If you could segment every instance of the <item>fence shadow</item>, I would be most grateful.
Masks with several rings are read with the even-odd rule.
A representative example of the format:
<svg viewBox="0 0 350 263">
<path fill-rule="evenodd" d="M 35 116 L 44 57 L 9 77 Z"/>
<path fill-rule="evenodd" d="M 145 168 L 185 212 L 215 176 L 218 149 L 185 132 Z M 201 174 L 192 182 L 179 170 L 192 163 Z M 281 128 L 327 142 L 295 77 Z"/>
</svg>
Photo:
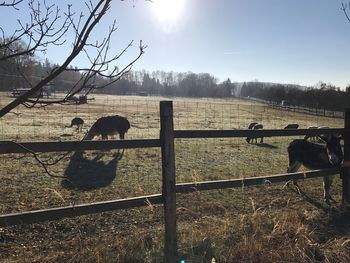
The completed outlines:
<svg viewBox="0 0 350 263">
<path fill-rule="evenodd" d="M 94 158 L 90 159 L 84 156 L 83 152 L 75 152 L 72 156 L 68 165 L 64 173 L 64 178 L 61 183 L 62 187 L 67 189 L 90 190 L 99 188 L 107 186 L 116 178 L 117 172 L 117 166 L 118 162 L 123 156 L 123 152 L 119 152 L 114 155 L 113 159 L 106 163 L 100 159 L 105 155 L 102 153 L 98 153 Z"/>
<path fill-rule="evenodd" d="M 255 146 L 266 148 L 273 149 L 277 149 L 278 147 L 274 145 L 266 143 L 258 143 L 254 145 L 257 145 Z"/>
</svg>

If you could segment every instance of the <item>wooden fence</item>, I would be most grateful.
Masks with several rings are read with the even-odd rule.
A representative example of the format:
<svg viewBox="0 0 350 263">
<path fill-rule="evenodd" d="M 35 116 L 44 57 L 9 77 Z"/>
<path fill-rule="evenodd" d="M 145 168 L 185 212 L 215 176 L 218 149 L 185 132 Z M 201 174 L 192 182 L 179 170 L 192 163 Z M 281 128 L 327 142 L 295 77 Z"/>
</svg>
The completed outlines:
<svg viewBox="0 0 350 263">
<path fill-rule="evenodd" d="M 327 110 L 324 108 L 313 108 L 298 106 L 287 105 L 283 105 L 271 103 L 269 103 L 268 106 L 275 109 L 279 109 L 289 111 L 307 114 L 311 115 L 327 117 L 344 119 L 344 112 L 337 111 Z"/>
<path fill-rule="evenodd" d="M 165 221 L 164 262 L 177 262 L 176 200 L 176 193 L 187 193 L 202 190 L 208 190 L 228 188 L 285 182 L 292 180 L 312 178 L 340 173 L 342 181 L 342 198 L 344 202 L 350 202 L 350 182 L 349 177 L 350 147 L 350 109 L 346 111 L 344 128 L 329 129 L 261 130 L 174 130 L 173 123 L 173 110 L 172 101 L 161 101 L 160 106 L 160 118 L 161 124 L 160 139 L 136 140 L 86 141 L 54 142 L 42 142 L 20 143 L 8 141 L 0 142 L 0 154 L 11 153 L 44 152 L 98 150 L 160 147 L 162 158 L 162 193 L 132 198 L 106 201 L 93 203 L 31 211 L 19 213 L 0 215 L 0 227 L 21 224 L 29 224 L 102 212 L 146 206 L 150 204 L 163 204 Z M 176 184 L 175 167 L 175 155 L 174 142 L 176 138 L 213 138 L 236 137 L 259 137 L 311 135 L 328 134 L 333 133 L 344 134 L 344 165 L 341 169 L 331 169 L 292 173 L 250 178 Z"/>
</svg>

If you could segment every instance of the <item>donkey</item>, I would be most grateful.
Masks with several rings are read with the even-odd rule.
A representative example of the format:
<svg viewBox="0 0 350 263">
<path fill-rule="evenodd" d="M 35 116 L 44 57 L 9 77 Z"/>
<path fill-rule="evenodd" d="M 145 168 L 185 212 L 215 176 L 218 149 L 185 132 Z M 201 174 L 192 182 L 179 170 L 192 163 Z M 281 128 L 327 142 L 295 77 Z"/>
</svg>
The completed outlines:
<svg viewBox="0 0 350 263">
<path fill-rule="evenodd" d="M 74 126 L 76 126 L 77 131 L 81 131 L 84 123 L 84 120 L 82 118 L 76 117 L 71 120 L 71 125 L 69 126 L 65 126 L 69 128 L 70 128 Z"/>
<path fill-rule="evenodd" d="M 314 143 L 308 141 L 303 139 L 297 139 L 291 142 L 288 147 L 289 165 L 287 173 L 295 172 L 299 169 L 301 165 L 309 169 L 322 169 L 336 167 L 340 167 L 343 159 L 343 154 L 340 143 L 341 138 L 333 135 L 327 137 L 320 135 L 327 145 L 321 145 Z M 333 176 L 324 176 L 323 178 L 324 196 L 326 203 L 329 204 L 330 200 L 334 201 L 330 194 L 330 188 L 333 180 Z M 299 192 L 301 192 L 299 188 L 296 181 L 294 182 Z"/>
<path fill-rule="evenodd" d="M 130 126 L 130 124 L 127 118 L 117 115 L 113 115 L 115 116 L 108 116 L 99 118 L 92 126 L 88 132 L 85 136 L 83 140 L 91 140 L 96 136 L 101 135 L 102 139 L 104 140 L 108 139 L 108 135 L 113 135 L 118 133 L 120 138 L 120 139 L 124 139 L 125 134 L 129 130 Z"/>
<path fill-rule="evenodd" d="M 263 125 L 255 122 L 251 123 L 250 122 L 250 126 L 249 124 L 248 129 L 252 129 L 256 130 L 259 129 L 263 129 Z M 253 142 L 255 139 L 256 144 L 257 142 L 257 137 L 247 137 L 246 139 L 247 143 Z M 263 137 L 260 137 L 260 143 L 263 143 Z"/>
<path fill-rule="evenodd" d="M 293 123 L 292 124 L 288 124 L 288 125 L 283 128 L 285 129 L 298 129 L 299 125 L 300 124 Z"/>
</svg>

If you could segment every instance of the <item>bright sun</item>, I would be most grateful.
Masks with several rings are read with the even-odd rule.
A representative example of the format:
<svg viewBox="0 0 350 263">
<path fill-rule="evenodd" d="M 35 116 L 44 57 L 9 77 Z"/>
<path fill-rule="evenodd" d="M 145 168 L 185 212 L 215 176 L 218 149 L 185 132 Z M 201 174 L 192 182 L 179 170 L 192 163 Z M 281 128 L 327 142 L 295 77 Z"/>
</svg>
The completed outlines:
<svg viewBox="0 0 350 263">
<path fill-rule="evenodd" d="M 154 11 L 157 17 L 164 26 L 169 27 L 173 27 L 178 19 L 182 11 L 184 3 L 184 0 L 153 0 L 153 5 Z"/>
</svg>

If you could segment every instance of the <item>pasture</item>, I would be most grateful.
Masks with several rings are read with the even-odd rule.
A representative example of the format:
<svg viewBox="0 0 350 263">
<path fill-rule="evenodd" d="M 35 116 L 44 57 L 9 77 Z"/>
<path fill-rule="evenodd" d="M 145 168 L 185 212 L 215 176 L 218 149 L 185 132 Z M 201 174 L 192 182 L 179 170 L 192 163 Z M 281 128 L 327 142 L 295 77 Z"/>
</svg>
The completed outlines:
<svg viewBox="0 0 350 263">
<path fill-rule="evenodd" d="M 341 199 L 340 179 L 336 178 L 331 194 L 339 203 L 331 208 L 322 201 L 322 179 L 314 179 L 299 183 L 307 196 L 300 196 L 284 184 L 235 189 L 219 190 L 178 195 L 178 223 L 179 255 L 190 262 L 209 262 L 213 255 L 221 262 L 243 261 L 262 262 L 294 261 L 311 262 L 319 260 L 345 262 L 349 260 L 349 226 L 338 207 Z M 62 160 L 48 168 L 49 173 L 58 177 L 49 176 L 31 154 L 9 154 L 1 156 L 0 171 L 0 214 L 131 197 L 161 192 L 161 158 L 159 149 L 127 149 L 121 159 L 116 150 L 106 152 L 86 151 L 77 162 L 74 153 L 40 154 L 40 160 L 53 162 L 62 156 Z M 6 262 L 162 262 L 163 222 L 162 206 L 150 205 L 145 208 L 118 211 L 38 224 L 0 228 L 0 260 Z M 100 95 L 94 95 L 95 100 L 83 105 L 56 105 L 43 108 L 29 109 L 22 106 L 0 120 L 0 140 L 33 141 L 52 141 L 81 140 L 89 127 L 100 117 L 116 114 L 128 117 L 132 127 L 126 135 L 127 139 L 159 138 L 159 100 L 165 98 Z M 247 144 L 244 138 L 228 139 L 176 139 L 176 174 L 178 183 L 269 175 L 286 172 L 288 163 L 287 147 L 293 137 L 264 138 L 264 144 Z M 174 129 L 246 129 L 252 121 L 263 123 L 265 129 L 276 129 L 285 127 L 289 123 L 298 123 L 300 128 L 314 126 L 343 127 L 343 120 L 302 114 L 273 109 L 255 102 L 239 100 L 220 100 L 175 98 L 174 103 Z M 67 127 L 73 117 L 82 117 L 85 122 L 82 133 Z M 10 99 L 2 95 L 0 102 L 2 106 Z M 74 186 L 65 183 L 64 176 L 75 182 Z"/>
</svg>

